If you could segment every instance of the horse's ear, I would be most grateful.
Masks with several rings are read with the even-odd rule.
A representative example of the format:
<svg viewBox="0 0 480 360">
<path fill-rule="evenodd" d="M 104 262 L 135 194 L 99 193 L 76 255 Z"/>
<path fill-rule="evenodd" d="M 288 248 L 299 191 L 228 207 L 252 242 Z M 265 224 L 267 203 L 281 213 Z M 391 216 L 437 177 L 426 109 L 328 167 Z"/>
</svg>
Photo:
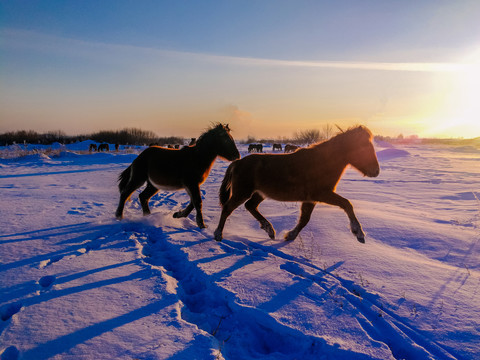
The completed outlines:
<svg viewBox="0 0 480 360">
<path fill-rule="evenodd" d="M 344 133 L 344 131 L 339 125 L 335 124 L 335 126 L 339 129 L 341 133 Z"/>
<path fill-rule="evenodd" d="M 230 132 L 232 130 L 229 128 L 229 124 L 224 124 L 224 127 L 226 131 Z"/>
</svg>

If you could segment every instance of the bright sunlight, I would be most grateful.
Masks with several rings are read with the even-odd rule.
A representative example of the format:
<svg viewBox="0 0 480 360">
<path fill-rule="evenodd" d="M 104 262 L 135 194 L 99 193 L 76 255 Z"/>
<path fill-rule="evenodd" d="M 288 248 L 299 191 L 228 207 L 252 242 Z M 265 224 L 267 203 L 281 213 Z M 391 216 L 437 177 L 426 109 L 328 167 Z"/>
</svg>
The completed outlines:
<svg viewBox="0 0 480 360">
<path fill-rule="evenodd" d="M 459 68 L 458 75 L 454 81 L 452 90 L 446 103 L 439 107 L 438 111 L 431 120 L 432 126 L 427 132 L 433 136 L 450 137 L 458 137 L 469 138 L 480 137 L 480 49 L 473 54 L 463 59 Z"/>
</svg>

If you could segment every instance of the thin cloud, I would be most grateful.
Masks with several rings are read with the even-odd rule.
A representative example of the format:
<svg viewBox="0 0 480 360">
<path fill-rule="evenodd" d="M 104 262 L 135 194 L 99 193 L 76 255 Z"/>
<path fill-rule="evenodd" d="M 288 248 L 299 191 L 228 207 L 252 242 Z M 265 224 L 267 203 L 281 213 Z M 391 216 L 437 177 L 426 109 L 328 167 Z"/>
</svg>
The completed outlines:
<svg viewBox="0 0 480 360">
<path fill-rule="evenodd" d="M 238 57 L 211 55 L 203 55 L 203 57 L 207 57 L 215 61 L 224 62 L 238 65 L 253 66 L 278 67 L 318 68 L 342 69 L 349 70 L 368 70 L 391 71 L 429 72 L 454 72 L 464 70 L 465 64 L 445 63 L 418 62 L 414 63 L 398 62 L 358 62 L 336 61 L 310 61 L 288 60 L 268 59 L 260 58 Z"/>
<path fill-rule="evenodd" d="M 104 57 L 105 53 L 100 55 L 99 50 L 105 50 L 107 54 L 113 51 L 117 52 L 128 53 L 135 57 L 171 57 L 239 66 L 258 67 L 284 67 L 353 70 L 388 71 L 421 72 L 454 72 L 463 71 L 469 66 L 465 64 L 433 62 L 366 62 L 344 61 L 316 61 L 288 60 L 220 55 L 160 49 L 149 47 L 141 47 L 133 45 L 114 44 L 81 40 L 61 37 L 17 29 L 4 29 L 0 31 L 4 40 L 2 47 L 11 48 L 27 48 L 43 52 L 66 53 L 72 56 L 90 56 Z"/>
</svg>

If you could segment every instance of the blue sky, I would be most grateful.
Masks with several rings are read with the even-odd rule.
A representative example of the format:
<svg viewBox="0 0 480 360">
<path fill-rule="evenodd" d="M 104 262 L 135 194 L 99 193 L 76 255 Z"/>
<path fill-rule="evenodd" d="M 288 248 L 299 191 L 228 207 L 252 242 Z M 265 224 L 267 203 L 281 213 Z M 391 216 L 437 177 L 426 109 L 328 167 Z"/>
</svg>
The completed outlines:
<svg viewBox="0 0 480 360">
<path fill-rule="evenodd" d="M 480 92 L 478 64 L 480 60 L 480 1 L 242 1 L 0 1 L 0 132 L 23 129 L 42 131 L 62 130 L 68 133 L 86 133 L 102 129 L 138 127 L 165 135 L 194 136 L 212 121 L 230 122 L 238 137 L 288 136 L 299 129 L 320 128 L 328 123 L 346 126 L 363 123 L 382 135 L 417 134 L 428 136 L 480 136 L 480 126 L 476 127 L 479 108 L 472 94 Z"/>
</svg>

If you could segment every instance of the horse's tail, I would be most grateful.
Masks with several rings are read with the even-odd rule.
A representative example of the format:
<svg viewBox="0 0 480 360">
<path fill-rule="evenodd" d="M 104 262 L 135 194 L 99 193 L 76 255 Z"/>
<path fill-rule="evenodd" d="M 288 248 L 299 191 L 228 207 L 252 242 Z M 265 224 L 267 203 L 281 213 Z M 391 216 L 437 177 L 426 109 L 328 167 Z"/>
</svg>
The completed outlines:
<svg viewBox="0 0 480 360">
<path fill-rule="evenodd" d="M 226 204 L 226 202 L 230 199 L 231 195 L 231 190 L 232 180 L 233 170 L 235 165 L 235 161 L 231 163 L 227 169 L 219 191 L 219 196 L 220 202 L 222 206 Z"/>
<path fill-rule="evenodd" d="M 128 167 L 119 175 L 118 180 L 119 183 L 118 186 L 121 194 L 122 193 L 123 193 L 129 182 L 131 177 L 132 165 L 131 165 Z"/>
</svg>

